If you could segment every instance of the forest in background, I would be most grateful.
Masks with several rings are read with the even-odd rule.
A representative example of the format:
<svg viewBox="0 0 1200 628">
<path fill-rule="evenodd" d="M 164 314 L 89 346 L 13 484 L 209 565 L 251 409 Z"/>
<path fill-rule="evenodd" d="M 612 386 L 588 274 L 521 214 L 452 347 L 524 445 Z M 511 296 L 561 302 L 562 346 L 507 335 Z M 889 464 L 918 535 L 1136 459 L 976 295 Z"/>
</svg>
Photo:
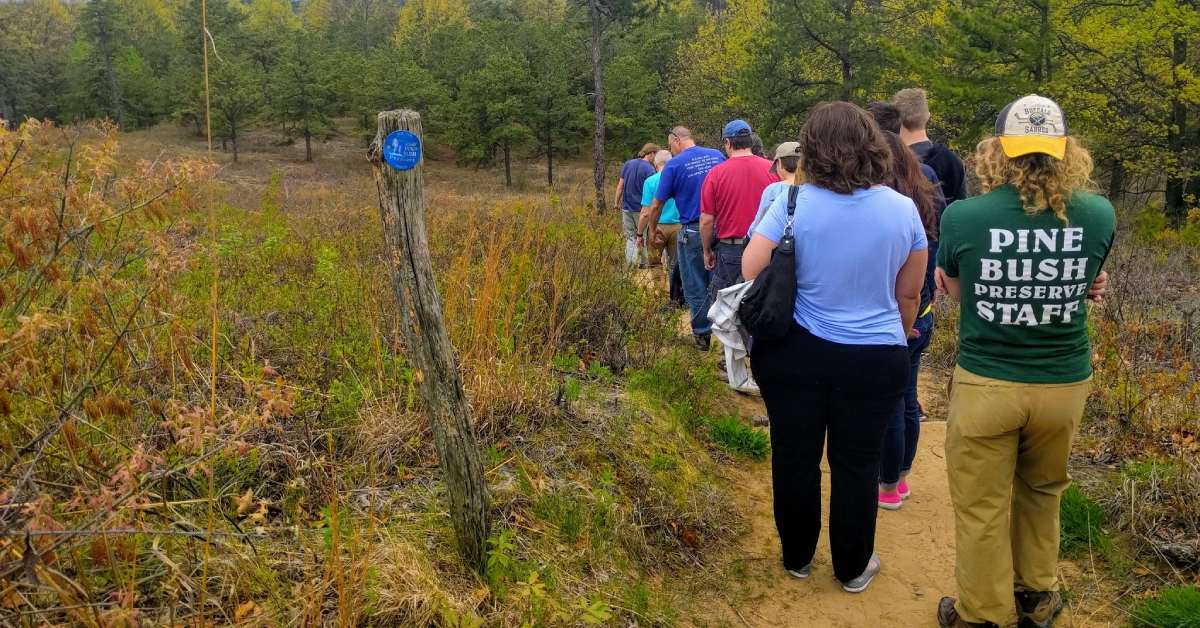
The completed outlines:
<svg viewBox="0 0 1200 628">
<path fill-rule="evenodd" d="M 379 110 L 406 107 L 421 111 L 434 138 L 454 148 L 459 163 L 476 166 L 504 165 L 510 184 L 512 158 L 545 160 L 547 182 L 554 184 L 556 161 L 585 152 L 601 110 L 603 163 L 622 160 L 647 141 L 661 142 L 668 126 L 685 123 L 710 143 L 728 118 L 748 117 L 770 145 L 793 137 L 811 105 L 830 98 L 864 102 L 886 98 L 898 88 L 923 85 L 932 91 L 933 134 L 965 153 L 991 128 L 998 108 L 1016 96 L 1037 91 L 1063 103 L 1073 133 L 1084 137 L 1098 160 L 1100 177 L 1114 200 L 1128 193 L 1161 204 L 1176 225 L 1185 220 L 1200 186 L 1200 11 L 1192 0 L 728 0 L 295 0 L 210 0 L 212 127 L 223 148 L 235 152 L 247 128 L 271 125 L 286 140 L 310 140 L 330 135 L 334 116 L 352 116 L 365 136 Z M 0 5 L 0 116 L 14 124 L 28 117 L 61 121 L 107 117 L 129 130 L 172 120 L 202 133 L 204 106 L 199 0 L 25 0 Z"/>
</svg>

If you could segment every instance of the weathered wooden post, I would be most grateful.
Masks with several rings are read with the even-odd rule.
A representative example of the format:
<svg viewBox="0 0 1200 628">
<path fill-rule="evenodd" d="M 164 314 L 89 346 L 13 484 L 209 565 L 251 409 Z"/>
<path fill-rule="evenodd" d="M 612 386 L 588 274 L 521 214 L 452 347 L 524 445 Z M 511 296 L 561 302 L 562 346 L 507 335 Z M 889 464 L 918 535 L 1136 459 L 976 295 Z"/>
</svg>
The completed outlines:
<svg viewBox="0 0 1200 628">
<path fill-rule="evenodd" d="M 426 203 L 423 182 L 420 114 L 409 110 L 379 112 L 377 119 L 377 133 L 367 152 L 377 186 L 392 288 L 401 317 L 401 333 L 410 361 L 417 371 L 417 377 L 434 432 L 436 445 L 450 503 L 450 514 L 463 559 L 482 574 L 485 564 L 485 543 L 489 533 L 489 499 L 472 417 L 463 390 L 455 354 L 444 323 L 440 298 L 433 274 L 424 217 Z"/>
</svg>

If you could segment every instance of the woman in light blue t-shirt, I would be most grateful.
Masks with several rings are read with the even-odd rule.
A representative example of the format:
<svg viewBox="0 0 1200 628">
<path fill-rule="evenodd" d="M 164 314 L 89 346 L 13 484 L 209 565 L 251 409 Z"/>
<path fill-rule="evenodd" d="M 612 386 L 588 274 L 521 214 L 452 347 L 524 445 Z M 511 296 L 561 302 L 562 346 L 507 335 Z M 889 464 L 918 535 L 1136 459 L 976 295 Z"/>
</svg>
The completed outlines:
<svg viewBox="0 0 1200 628">
<path fill-rule="evenodd" d="M 910 371 L 906 339 L 916 317 L 927 259 L 925 231 L 913 201 L 884 185 L 891 179 L 891 152 L 871 115 L 851 103 L 837 102 L 816 106 L 800 132 L 799 150 L 802 179 L 793 220 L 797 281 L 793 327 L 783 339 L 755 341 L 751 355 L 752 372 L 761 389 L 770 420 L 775 518 L 782 544 L 784 568 L 795 577 L 808 578 L 821 527 L 820 460 L 827 440 L 832 483 L 829 531 L 834 574 L 847 592 L 863 592 L 882 567 L 873 551 L 877 508 L 877 484 L 883 435 L 905 389 Z M 743 259 L 743 276 L 753 279 L 768 265 L 774 248 L 786 232 L 788 193 L 779 194 L 756 227 Z"/>
</svg>

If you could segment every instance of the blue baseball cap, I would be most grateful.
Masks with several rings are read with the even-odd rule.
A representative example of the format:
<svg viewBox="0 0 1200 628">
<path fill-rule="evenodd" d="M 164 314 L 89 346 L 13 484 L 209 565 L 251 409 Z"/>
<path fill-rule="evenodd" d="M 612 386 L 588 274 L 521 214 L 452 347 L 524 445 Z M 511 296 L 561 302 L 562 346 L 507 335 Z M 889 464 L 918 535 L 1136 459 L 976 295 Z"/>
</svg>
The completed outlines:
<svg viewBox="0 0 1200 628">
<path fill-rule="evenodd" d="M 725 125 L 722 137 L 724 139 L 733 138 L 731 137 L 750 135 L 752 132 L 750 125 L 746 121 L 739 119 L 735 119 Z"/>
</svg>

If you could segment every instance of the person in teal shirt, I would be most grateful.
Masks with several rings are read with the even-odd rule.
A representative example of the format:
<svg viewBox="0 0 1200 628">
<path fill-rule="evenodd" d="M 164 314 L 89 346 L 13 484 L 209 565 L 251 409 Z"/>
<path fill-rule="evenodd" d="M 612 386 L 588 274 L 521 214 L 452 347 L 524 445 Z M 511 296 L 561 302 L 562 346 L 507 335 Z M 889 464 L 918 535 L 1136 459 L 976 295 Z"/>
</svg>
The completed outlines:
<svg viewBox="0 0 1200 628">
<path fill-rule="evenodd" d="M 645 239 L 650 250 L 650 264 L 657 264 L 665 250 L 667 256 L 666 273 L 669 281 L 676 264 L 678 250 L 677 237 L 680 227 L 680 215 L 674 199 L 668 199 L 663 205 L 657 225 L 650 225 L 650 210 L 655 198 L 663 168 L 672 157 L 669 150 L 659 150 L 654 157 L 655 173 L 646 179 L 643 185 L 638 232 L 650 235 Z"/>
</svg>

